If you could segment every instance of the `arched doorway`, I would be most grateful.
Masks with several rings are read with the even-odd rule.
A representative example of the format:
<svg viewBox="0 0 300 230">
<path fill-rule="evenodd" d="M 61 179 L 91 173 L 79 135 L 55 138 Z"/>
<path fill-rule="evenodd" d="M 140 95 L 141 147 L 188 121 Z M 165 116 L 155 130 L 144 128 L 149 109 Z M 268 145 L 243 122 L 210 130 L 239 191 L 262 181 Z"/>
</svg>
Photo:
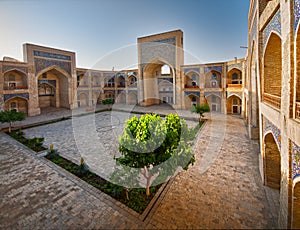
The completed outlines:
<svg viewBox="0 0 300 230">
<path fill-rule="evenodd" d="M 16 70 L 11 70 L 4 73 L 4 80 L 3 89 L 6 90 L 24 89 L 27 89 L 28 87 L 27 82 L 27 78 L 26 74 L 20 71 Z"/>
<path fill-rule="evenodd" d="M 37 75 L 38 86 L 39 92 L 38 96 L 39 96 L 40 108 L 51 107 L 61 108 L 60 107 L 71 109 L 70 92 L 72 87 L 69 82 L 70 75 L 63 70 L 57 67 L 52 67 L 43 71 Z"/>
<path fill-rule="evenodd" d="M 299 182 L 295 184 L 293 190 L 293 202 L 292 225 L 292 229 L 300 229 L 300 182 Z"/>
<path fill-rule="evenodd" d="M 163 101 L 160 97 L 160 91 L 158 83 L 159 81 L 163 81 L 165 80 L 170 81 L 171 85 L 173 86 L 168 89 L 170 89 L 169 93 L 173 96 L 168 99 L 168 100 L 173 103 L 175 102 L 174 97 L 174 92 L 173 88 L 174 76 L 173 71 L 171 66 L 160 60 L 156 60 L 156 61 L 150 63 L 146 65 L 146 66 L 143 73 L 144 77 L 143 85 L 144 83 L 144 101 L 143 105 L 148 106 L 152 105 L 159 104 Z"/>
<path fill-rule="evenodd" d="M 208 105 L 209 105 L 211 113 L 212 112 L 221 112 L 222 108 L 221 107 L 221 98 L 217 95 L 213 94 L 209 94 L 211 95 L 206 96 L 206 100 Z"/>
<path fill-rule="evenodd" d="M 234 68 L 232 69 L 228 72 L 227 79 L 227 84 L 229 84 L 228 87 L 230 87 L 230 85 L 237 86 L 237 85 L 241 85 L 242 83 L 242 74 L 241 70 L 237 69 L 238 68 Z"/>
<path fill-rule="evenodd" d="M 235 95 L 231 95 L 227 100 L 227 114 L 241 114 L 241 106 L 242 102 L 241 98 Z"/>
<path fill-rule="evenodd" d="M 131 74 L 128 78 L 128 87 L 137 87 L 137 80 L 136 76 L 132 75 Z"/>
<path fill-rule="evenodd" d="M 190 72 L 185 74 L 184 85 L 185 88 L 199 88 L 199 74 L 195 72 Z"/>
<path fill-rule="evenodd" d="M 207 73 L 206 72 L 205 79 L 205 88 L 221 88 L 222 84 L 221 86 L 221 73 L 217 71 L 212 70 Z"/>
<path fill-rule="evenodd" d="M 271 133 L 267 133 L 264 139 L 264 174 L 265 185 L 272 188 L 279 190 L 280 190 L 281 176 L 281 159 L 280 152 L 277 145 L 273 135 Z"/>
<path fill-rule="evenodd" d="M 21 97 L 13 97 L 5 102 L 4 106 L 4 110 L 10 110 L 8 111 L 14 110 L 18 112 L 23 112 L 27 114 L 28 112 L 28 103 L 26 99 Z"/>
<path fill-rule="evenodd" d="M 138 95 L 132 92 L 128 94 L 128 100 L 127 104 L 131 105 L 135 105 L 138 104 L 137 96 Z"/>
<path fill-rule="evenodd" d="M 126 95 L 124 90 L 123 92 L 119 93 L 116 99 L 116 102 L 120 104 L 126 104 Z"/>
<path fill-rule="evenodd" d="M 192 107 L 200 104 L 200 99 L 197 95 L 193 94 L 189 94 L 191 95 L 187 95 L 185 98 L 185 105 L 186 109 L 191 109 Z"/>
<path fill-rule="evenodd" d="M 281 100 L 282 78 L 282 50 L 281 39 L 276 33 L 271 33 L 265 50 L 263 62 L 263 90 L 263 101 L 268 104 L 280 110 L 281 104 Z"/>
<path fill-rule="evenodd" d="M 77 99 L 78 103 L 78 107 L 88 106 L 88 95 L 84 93 L 80 93 L 78 96 L 78 101 Z"/>
</svg>

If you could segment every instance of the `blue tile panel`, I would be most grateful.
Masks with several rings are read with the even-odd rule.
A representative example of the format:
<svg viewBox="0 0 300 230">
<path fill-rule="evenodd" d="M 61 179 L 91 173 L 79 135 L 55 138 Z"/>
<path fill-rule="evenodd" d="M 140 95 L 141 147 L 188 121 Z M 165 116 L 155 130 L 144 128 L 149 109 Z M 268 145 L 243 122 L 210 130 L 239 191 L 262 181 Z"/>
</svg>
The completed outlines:
<svg viewBox="0 0 300 230">
<path fill-rule="evenodd" d="M 292 174 L 293 180 L 298 177 L 300 176 L 300 147 L 298 146 L 293 142 L 292 143 L 292 161 L 293 167 Z"/>
<path fill-rule="evenodd" d="M 167 81 L 171 83 L 173 83 L 173 78 L 158 78 L 158 84 L 162 82 L 163 81 Z"/>
<path fill-rule="evenodd" d="M 37 56 L 46 58 L 50 58 L 64 60 L 70 61 L 71 59 L 71 57 L 70 56 L 58 54 L 46 52 L 33 50 L 35 51 L 33 51 L 34 56 Z"/>
<path fill-rule="evenodd" d="M 200 74 L 200 68 L 185 68 L 184 70 L 184 74 L 185 74 L 192 71 L 197 73 Z"/>
<path fill-rule="evenodd" d="M 204 96 L 206 97 L 210 95 L 215 95 L 221 98 L 222 98 L 222 92 L 204 92 Z"/>
<path fill-rule="evenodd" d="M 29 93 L 23 93 L 19 94 L 4 94 L 4 102 L 5 102 L 10 99 L 16 97 L 25 98 L 23 99 L 29 100 Z"/>
<path fill-rule="evenodd" d="M 228 64 L 227 70 L 228 72 L 234 68 L 236 68 L 240 70 L 242 70 L 242 63 L 240 62 L 241 63 L 237 63 L 229 65 Z"/>
<path fill-rule="evenodd" d="M 145 43 L 141 43 L 140 48 L 141 46 L 141 63 L 143 68 L 147 65 L 152 63 L 154 64 L 153 61 L 160 60 L 164 61 L 171 65 L 171 67 L 175 68 L 176 58 L 176 46 L 171 44 L 165 43 L 152 42 L 149 42 Z"/>
<path fill-rule="evenodd" d="M 297 29 L 298 23 L 299 25 L 300 13 L 300 0 L 294 0 L 294 28 L 295 32 Z"/>
<path fill-rule="evenodd" d="M 6 72 L 10 70 L 14 70 L 15 69 L 20 71 L 26 73 L 28 72 L 28 68 L 23 66 L 6 66 L 6 65 L 2 67 L 2 73 Z"/>
<path fill-rule="evenodd" d="M 184 92 L 184 96 L 187 96 L 194 95 L 200 98 L 200 92 L 194 92 L 190 91 L 192 92 Z"/>
<path fill-rule="evenodd" d="M 128 94 L 133 93 L 137 95 L 137 90 L 128 90 Z"/>
<path fill-rule="evenodd" d="M 38 80 L 38 84 L 46 83 L 51 85 L 56 88 L 56 80 Z"/>
<path fill-rule="evenodd" d="M 207 66 L 209 67 L 204 67 L 204 74 L 205 74 L 210 71 L 214 70 L 220 72 L 221 74 L 223 70 L 223 66 Z"/>
<path fill-rule="evenodd" d="M 278 10 L 269 23 L 263 31 L 263 40 L 264 48 L 265 48 L 267 41 L 272 31 L 274 31 L 281 35 L 281 17 L 280 10 Z"/>
<path fill-rule="evenodd" d="M 281 148 L 281 133 L 280 129 L 277 128 L 279 127 L 277 127 L 270 121 L 265 117 L 264 118 L 264 124 L 265 122 L 264 130 L 264 134 L 265 136 L 267 132 L 271 131 L 279 147 L 279 151 Z"/>
<path fill-rule="evenodd" d="M 40 72 L 42 70 L 52 66 L 56 66 L 64 70 L 69 74 L 71 75 L 71 63 L 69 62 L 65 62 L 54 60 L 45 59 L 35 58 L 34 61 L 35 63 L 36 73 Z"/>
<path fill-rule="evenodd" d="M 153 42 L 164 43 L 168 43 L 174 45 L 176 45 L 176 39 L 174 36 L 173 38 L 169 38 L 160 40 L 156 40 Z"/>
</svg>

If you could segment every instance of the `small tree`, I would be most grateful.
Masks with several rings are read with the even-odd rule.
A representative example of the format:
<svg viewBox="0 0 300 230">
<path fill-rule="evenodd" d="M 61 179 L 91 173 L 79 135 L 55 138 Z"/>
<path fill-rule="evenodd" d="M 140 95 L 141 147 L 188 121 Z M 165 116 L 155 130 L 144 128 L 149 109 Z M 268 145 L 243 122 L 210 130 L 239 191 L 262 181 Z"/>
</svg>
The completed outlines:
<svg viewBox="0 0 300 230">
<path fill-rule="evenodd" d="M 153 176 L 157 174 L 157 178 L 161 179 L 158 181 L 163 181 L 168 177 L 173 175 L 178 167 L 179 166 L 186 170 L 191 163 L 192 165 L 195 161 L 194 155 L 188 143 L 188 128 L 184 120 L 181 120 L 178 115 L 170 114 L 163 120 L 161 117 L 155 114 L 147 114 L 141 116 L 139 119 L 135 116 L 128 120 L 126 122 L 123 135 L 119 139 L 119 150 L 122 155 L 121 157 L 116 159 L 119 164 L 133 168 L 139 168 L 141 174 L 146 180 L 146 193 L 148 197 L 150 194 L 150 188 Z"/>
<path fill-rule="evenodd" d="M 200 105 L 196 105 L 192 107 L 191 112 L 199 114 L 199 122 L 200 124 L 203 116 L 204 118 L 204 115 L 203 115 L 205 112 L 209 112 L 210 110 L 209 105 L 206 104 L 201 106 Z"/>
<path fill-rule="evenodd" d="M 21 121 L 25 119 L 25 113 L 23 112 L 18 112 L 14 110 L 10 110 L 12 111 L 1 111 L 0 114 L 0 122 L 3 123 L 8 122 L 9 124 L 9 132 L 11 132 L 12 123 L 16 121 Z"/>
</svg>

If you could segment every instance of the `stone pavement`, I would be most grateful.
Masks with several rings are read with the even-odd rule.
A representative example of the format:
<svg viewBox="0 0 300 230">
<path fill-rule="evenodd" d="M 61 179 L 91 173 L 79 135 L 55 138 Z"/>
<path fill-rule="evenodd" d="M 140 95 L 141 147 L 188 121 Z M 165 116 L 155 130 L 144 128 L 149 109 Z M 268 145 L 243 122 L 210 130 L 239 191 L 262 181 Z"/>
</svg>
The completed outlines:
<svg viewBox="0 0 300 230">
<path fill-rule="evenodd" d="M 248 139 L 244 125 L 243 120 L 237 117 L 218 114 L 207 114 L 211 118 L 202 129 L 195 142 L 196 164 L 187 171 L 180 172 L 166 188 L 143 223 L 135 212 L 133 212 L 111 198 L 95 189 L 44 159 L 38 157 L 31 151 L 5 135 L 0 133 L 0 178 L 1 182 L 0 193 L 0 228 L 24 228 L 28 229 L 35 228 L 275 228 L 278 208 L 278 202 L 279 194 L 263 186 L 259 175 L 258 164 L 258 149 L 256 143 Z M 54 129 L 65 130 L 59 124 L 54 122 Z"/>
<path fill-rule="evenodd" d="M 0 209 L 0 229 L 58 229 L 67 228 L 72 229 L 123 228 L 145 228 L 146 226 L 133 211 L 129 210 L 125 207 L 110 197 L 77 179 L 67 172 L 60 169 L 45 159 L 36 157 L 32 151 L 26 148 L 5 135 L 0 133 L 1 158 L 0 173 L 0 179 L 1 183 L 0 192 L 1 196 Z"/>
<path fill-rule="evenodd" d="M 218 114 L 211 114 L 211 118 L 203 128 L 199 136 L 195 145 L 196 155 L 196 162 L 194 166 L 189 168 L 189 170 L 180 172 L 175 178 L 165 195 L 156 206 L 150 215 L 147 221 L 157 228 L 176 228 L 183 229 L 190 228 L 194 229 L 203 228 L 223 229 L 240 228 L 249 228 L 253 229 L 262 228 L 276 228 L 277 213 L 279 209 L 279 193 L 271 189 L 264 187 L 260 178 L 258 164 L 258 147 L 256 143 L 248 139 L 243 120 L 237 117 Z M 269 205 L 268 200 L 274 203 Z M 271 200 L 266 198 L 271 196 Z"/>
</svg>

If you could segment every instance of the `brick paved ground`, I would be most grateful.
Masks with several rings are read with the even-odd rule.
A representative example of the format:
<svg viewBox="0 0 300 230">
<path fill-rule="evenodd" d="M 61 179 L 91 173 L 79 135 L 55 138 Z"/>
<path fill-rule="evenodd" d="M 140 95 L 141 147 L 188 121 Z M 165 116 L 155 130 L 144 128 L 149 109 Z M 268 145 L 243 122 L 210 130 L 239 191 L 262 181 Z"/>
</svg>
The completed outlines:
<svg viewBox="0 0 300 230">
<path fill-rule="evenodd" d="M 275 220 L 277 216 L 278 202 L 273 204 L 272 200 L 278 200 L 278 194 L 262 185 L 258 171 L 257 152 L 257 146 L 247 138 L 246 131 L 242 120 L 236 117 L 212 114 L 211 119 L 204 127 L 195 144 L 197 163 L 187 171 L 181 172 L 164 192 L 144 222 L 139 219 L 133 212 L 129 211 L 113 199 L 83 183 L 78 181 L 74 177 L 43 159 L 36 156 L 30 151 L 3 134 L 0 134 L 0 157 L 1 161 L 0 170 L 1 185 L 0 190 L 1 197 L 0 208 L 0 228 L 6 229 L 7 227 L 20 228 L 98 228 L 190 228 L 276 228 Z"/>
<path fill-rule="evenodd" d="M 212 114 L 211 121 L 207 122 L 200 135 L 196 147 L 196 153 L 197 157 L 196 164 L 187 171 L 180 172 L 174 180 L 165 196 L 155 207 L 147 221 L 158 228 L 179 228 L 183 229 L 190 228 L 227 228 L 276 228 L 276 222 L 279 202 L 279 194 L 275 191 L 271 189 L 265 188 L 262 184 L 259 173 L 257 156 L 258 152 L 256 144 L 248 139 L 245 128 L 241 119 L 231 116 Z M 266 195 L 267 192 L 269 199 L 272 204 L 269 204 Z"/>
</svg>

